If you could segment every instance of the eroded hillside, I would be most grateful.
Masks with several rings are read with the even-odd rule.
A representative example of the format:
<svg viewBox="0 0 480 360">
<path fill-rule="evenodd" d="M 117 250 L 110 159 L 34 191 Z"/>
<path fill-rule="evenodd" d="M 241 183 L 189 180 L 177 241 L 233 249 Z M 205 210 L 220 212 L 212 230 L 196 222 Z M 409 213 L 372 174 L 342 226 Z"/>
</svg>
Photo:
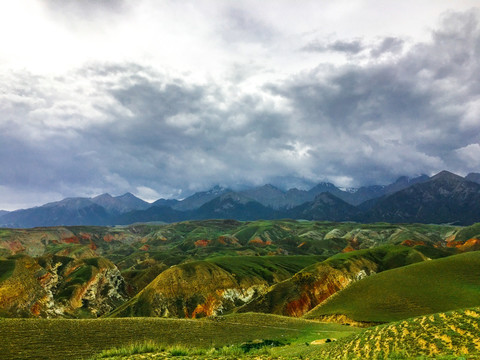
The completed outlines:
<svg viewBox="0 0 480 360">
<path fill-rule="evenodd" d="M 242 305 L 251 310 L 296 316 L 300 316 L 333 294 L 359 279 L 384 270 L 418 261 L 437 258 L 478 249 L 480 242 L 480 226 L 460 227 L 436 225 L 407 225 L 316 222 L 287 220 L 243 222 L 231 220 L 209 220 L 160 225 L 134 225 L 126 227 L 64 227 L 24 229 L 0 229 L 0 311 L 4 316 L 75 317 L 92 317 L 101 316 L 114 310 L 117 315 L 143 315 L 185 317 L 196 317 L 224 313 Z M 380 249 L 388 247 L 389 251 L 382 255 Z"/>
</svg>

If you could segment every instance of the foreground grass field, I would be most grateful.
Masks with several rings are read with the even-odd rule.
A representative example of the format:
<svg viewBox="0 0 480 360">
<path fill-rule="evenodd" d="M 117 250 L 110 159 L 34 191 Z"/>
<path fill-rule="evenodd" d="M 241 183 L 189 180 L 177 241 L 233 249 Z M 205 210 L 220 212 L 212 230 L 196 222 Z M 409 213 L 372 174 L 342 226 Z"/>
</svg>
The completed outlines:
<svg viewBox="0 0 480 360">
<path fill-rule="evenodd" d="M 279 343 L 251 343 L 217 348 L 187 347 L 158 345 L 153 343 L 120 348 L 103 352 L 92 359 L 125 360 L 186 358 L 191 359 L 297 359 L 393 359 L 416 359 L 420 360 L 433 359 L 453 360 L 480 359 L 480 308 L 466 309 L 418 317 L 369 328 L 331 342 L 318 341 L 308 342 L 319 334 L 310 333 L 310 337 L 301 337 L 287 345 Z M 342 331 L 336 335 L 345 335 Z M 327 331 L 328 335 L 336 333 Z M 260 347 L 250 348 L 256 344 Z"/>
<path fill-rule="evenodd" d="M 0 333 L 2 337 L 0 344 L 0 358 L 12 360 L 48 359 L 56 360 L 89 358 L 107 349 L 127 346 L 133 343 L 153 342 L 168 345 L 186 346 L 205 349 L 239 344 L 260 339 L 294 343 L 303 343 L 322 338 L 341 338 L 359 330 L 358 329 L 334 324 L 327 324 L 272 315 L 246 313 L 200 320 L 142 318 L 102 319 L 87 320 L 7 319 L 0 319 Z"/>
<path fill-rule="evenodd" d="M 327 344 L 320 349 L 310 349 L 302 354 L 307 357 L 343 359 L 347 358 L 362 359 L 414 359 L 418 358 L 429 359 L 480 359 L 480 308 L 468 309 L 423 316 L 379 326 L 367 329 L 359 333 L 331 344 Z"/>
</svg>

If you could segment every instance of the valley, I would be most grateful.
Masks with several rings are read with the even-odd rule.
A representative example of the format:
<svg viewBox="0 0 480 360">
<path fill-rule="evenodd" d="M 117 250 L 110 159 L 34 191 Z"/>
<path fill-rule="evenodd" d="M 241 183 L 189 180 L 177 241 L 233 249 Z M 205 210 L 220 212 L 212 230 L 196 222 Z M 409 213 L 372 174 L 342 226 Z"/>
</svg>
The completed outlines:
<svg viewBox="0 0 480 360">
<path fill-rule="evenodd" d="M 60 358 L 72 349 L 56 344 L 59 353 L 41 345 L 43 336 L 55 337 L 60 344 L 64 340 L 57 334 L 82 328 L 83 335 L 74 343 L 78 355 L 96 356 L 104 350 L 107 358 L 139 351 L 168 358 L 174 346 L 183 347 L 184 356 L 202 358 L 272 357 L 295 358 L 308 354 L 309 358 L 328 358 L 324 349 L 336 349 L 334 345 L 304 345 L 330 338 L 339 339 L 344 336 L 354 343 L 363 332 L 416 317 L 478 307 L 480 226 L 372 223 L 284 220 L 237 221 L 220 219 L 191 221 L 168 224 L 137 224 L 116 227 L 84 226 L 43 227 L 27 229 L 0 229 L 0 317 L 0 330 L 11 333 L 13 345 L 1 351 L 11 352 L 11 359 L 33 359 L 41 351 L 51 353 L 47 358 Z M 18 353 L 17 331 L 22 331 L 32 339 Z M 438 353 L 457 354 L 465 347 L 438 347 Z M 263 345 L 250 354 L 246 349 L 252 341 Z M 467 346 L 468 354 L 477 354 L 475 342 Z M 119 334 L 105 339 L 98 331 Z M 419 354 L 429 354 L 425 348 L 419 349 Z M 435 318 L 438 326 L 444 315 Z M 397 353 L 395 345 L 388 353 Z M 239 326 L 247 326 L 248 330 L 240 330 Z M 305 330 L 295 330 L 297 325 Z"/>
</svg>

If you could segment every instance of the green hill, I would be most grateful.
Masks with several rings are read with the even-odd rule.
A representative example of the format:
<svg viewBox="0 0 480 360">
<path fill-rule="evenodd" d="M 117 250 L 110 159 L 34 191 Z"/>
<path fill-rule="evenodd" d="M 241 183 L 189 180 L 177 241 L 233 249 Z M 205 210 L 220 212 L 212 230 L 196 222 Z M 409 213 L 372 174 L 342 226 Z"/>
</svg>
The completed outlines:
<svg viewBox="0 0 480 360">
<path fill-rule="evenodd" d="M 311 265 L 288 279 L 270 287 L 266 293 L 259 296 L 236 311 L 242 312 L 260 312 L 299 317 L 347 286 L 351 283 L 373 274 L 389 269 L 407 265 L 427 259 L 423 254 L 415 249 L 403 246 L 386 245 L 380 247 L 349 252 L 335 255 L 322 262 Z"/>
<path fill-rule="evenodd" d="M 367 322 L 390 322 L 416 316 L 476 306 L 480 306 L 480 252 L 471 252 L 444 258 L 415 264 L 383 272 L 361 280 L 354 283 L 308 313 L 305 317 L 311 319 L 334 319 L 340 315 L 356 321 Z"/>
<path fill-rule="evenodd" d="M 333 343 L 318 347 L 311 346 L 301 354 L 306 358 L 317 359 L 331 359 L 344 358 L 347 353 L 350 359 L 400 359 L 431 358 L 440 359 L 444 358 L 453 359 L 480 359 L 480 341 L 478 334 L 480 327 L 480 308 L 469 309 L 418 317 L 384 325 L 373 327 Z"/>
</svg>

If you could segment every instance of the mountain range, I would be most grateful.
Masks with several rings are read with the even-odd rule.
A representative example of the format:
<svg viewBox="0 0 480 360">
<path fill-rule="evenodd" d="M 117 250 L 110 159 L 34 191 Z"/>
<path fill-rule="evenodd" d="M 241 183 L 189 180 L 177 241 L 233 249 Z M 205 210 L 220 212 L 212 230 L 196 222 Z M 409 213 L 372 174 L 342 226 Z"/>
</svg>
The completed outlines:
<svg viewBox="0 0 480 360">
<path fill-rule="evenodd" d="M 227 219 L 246 220 L 287 218 L 311 220 L 371 222 L 385 221 L 397 223 L 405 222 L 470 224 L 480 221 L 480 173 L 470 173 L 465 178 L 447 171 L 443 171 L 431 177 L 424 175 L 415 178 L 401 177 L 392 184 L 368 186 L 345 190 L 325 181 L 307 190 L 291 189 L 284 191 L 269 184 L 240 191 L 216 186 L 208 191 L 198 192 L 182 200 L 170 199 L 160 199 L 152 203 L 146 202 L 129 193 L 114 197 L 108 194 L 104 194 L 91 198 L 68 198 L 37 207 L 9 212 L 0 211 L 0 226 L 16 228 L 67 225 L 123 225 L 138 222 L 174 222 L 188 220 L 215 219 Z"/>
</svg>

